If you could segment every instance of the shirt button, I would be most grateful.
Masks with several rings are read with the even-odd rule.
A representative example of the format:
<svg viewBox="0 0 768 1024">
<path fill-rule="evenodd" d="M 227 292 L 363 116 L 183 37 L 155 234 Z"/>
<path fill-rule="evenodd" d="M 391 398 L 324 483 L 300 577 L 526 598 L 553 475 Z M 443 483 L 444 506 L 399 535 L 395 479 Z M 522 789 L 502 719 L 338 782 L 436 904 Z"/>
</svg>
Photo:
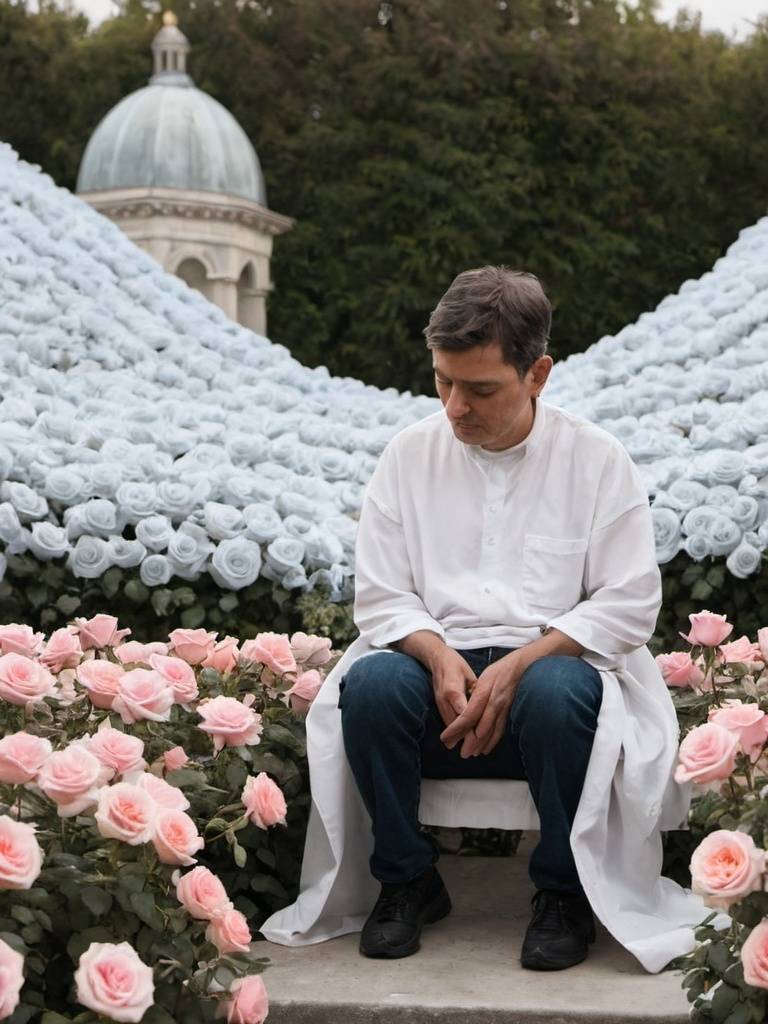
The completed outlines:
<svg viewBox="0 0 768 1024">
<path fill-rule="evenodd" d="M 490 585 L 484 585 L 483 589 L 485 593 L 490 593 L 492 589 Z"/>
<path fill-rule="evenodd" d="M 489 506 L 489 511 L 493 513 L 497 512 L 497 507 L 494 503 Z"/>
<path fill-rule="evenodd" d="M 492 546 L 496 544 L 496 538 L 491 536 L 488 540 L 488 544 Z"/>
</svg>

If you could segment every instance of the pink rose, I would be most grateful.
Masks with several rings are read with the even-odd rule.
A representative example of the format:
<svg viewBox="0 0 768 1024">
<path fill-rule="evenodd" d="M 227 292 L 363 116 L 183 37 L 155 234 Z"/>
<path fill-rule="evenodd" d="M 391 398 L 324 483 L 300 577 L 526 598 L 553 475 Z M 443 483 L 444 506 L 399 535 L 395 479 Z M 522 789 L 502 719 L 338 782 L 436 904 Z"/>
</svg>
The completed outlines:
<svg viewBox="0 0 768 1024">
<path fill-rule="evenodd" d="M 175 703 L 186 704 L 198 698 L 198 689 L 196 677 L 193 669 L 187 662 L 180 658 L 154 654 L 149 657 L 149 664 L 166 682 L 172 690 Z"/>
<path fill-rule="evenodd" d="M 719 615 L 705 610 L 699 613 L 688 615 L 691 623 L 690 635 L 680 634 L 685 639 L 693 645 L 712 647 L 720 645 L 732 631 L 733 626 L 727 622 L 724 615 Z"/>
<path fill-rule="evenodd" d="M 40 662 L 53 673 L 60 673 L 64 668 L 77 668 L 83 657 L 83 652 L 78 634 L 67 627 L 59 629 L 52 633 L 40 657 Z"/>
<path fill-rule="evenodd" d="M 675 771 L 675 780 L 680 783 L 691 781 L 700 784 L 726 779 L 734 771 L 736 754 L 738 747 L 738 737 L 728 730 L 714 723 L 706 723 L 691 730 L 681 742 L 679 750 L 679 764 Z"/>
<path fill-rule="evenodd" d="M 170 719 L 170 709 L 174 702 L 173 691 L 166 681 L 160 674 L 153 670 L 137 668 L 125 672 L 120 681 L 118 694 L 113 703 L 114 710 L 118 712 L 125 723 L 130 724 L 140 720 L 148 720 L 158 722 Z"/>
<path fill-rule="evenodd" d="M 206 939 L 217 947 L 220 954 L 249 951 L 251 941 L 251 934 L 246 917 L 239 911 L 231 907 L 221 912 L 211 919 L 205 934 Z"/>
<path fill-rule="evenodd" d="M 88 741 L 87 749 L 98 758 L 102 765 L 110 769 L 113 775 L 124 775 L 129 772 L 140 771 L 147 765 L 143 757 L 144 746 L 143 741 L 138 737 L 132 736 L 103 724 Z"/>
<path fill-rule="evenodd" d="M 34 736 L 23 731 L 8 735 L 0 740 L 0 782 L 13 785 L 23 784 L 34 780 L 43 764 L 52 752 L 51 743 L 46 739 Z"/>
<path fill-rule="evenodd" d="M 236 637 L 228 636 L 216 643 L 214 647 L 207 655 L 200 665 L 204 668 L 209 667 L 214 669 L 222 675 L 233 671 L 237 664 L 239 657 L 238 642 Z"/>
<path fill-rule="evenodd" d="M 74 976 L 77 1001 L 94 1012 L 113 1021 L 138 1023 L 154 1001 L 153 969 L 142 962 L 135 950 L 126 941 L 117 944 L 92 942 L 86 951 L 80 956 L 79 964 Z"/>
<path fill-rule="evenodd" d="M 265 632 L 257 635 L 256 639 L 245 641 L 241 647 L 241 657 L 246 660 L 261 663 L 278 676 L 290 675 L 296 672 L 297 668 L 296 662 L 287 636 L 271 632 Z"/>
<path fill-rule="evenodd" d="M 165 773 L 174 771 L 183 767 L 189 762 L 189 758 L 182 746 L 176 746 L 163 754 L 163 764 Z"/>
<path fill-rule="evenodd" d="M 295 658 L 297 662 L 308 667 L 314 667 L 324 664 L 331 659 L 332 655 L 330 638 L 311 635 L 301 632 L 296 632 L 291 636 L 290 645 Z"/>
<path fill-rule="evenodd" d="M 768 738 L 768 716 L 754 703 L 746 704 L 739 700 L 734 699 L 725 701 L 722 707 L 710 709 L 707 720 L 727 729 L 736 735 L 743 750 L 749 756 L 753 763 L 757 761 Z"/>
<path fill-rule="evenodd" d="M 743 944 L 740 954 L 743 966 L 744 979 L 747 984 L 764 989 L 768 989 L 768 919 L 764 919 L 761 923 L 754 927 Z"/>
<path fill-rule="evenodd" d="M 17 653 L 9 653 L 0 656 L 0 697 L 15 705 L 22 706 L 29 702 L 42 701 L 45 697 L 54 695 L 56 690 L 56 679 L 45 667 L 25 656 Z"/>
<path fill-rule="evenodd" d="M 728 663 L 743 663 L 762 666 L 763 660 L 759 645 L 750 641 L 747 636 L 742 637 L 730 643 L 722 645 L 720 655 L 723 662 Z"/>
<path fill-rule="evenodd" d="M 306 713 L 323 684 L 323 677 L 318 670 L 310 669 L 301 674 L 296 682 L 286 693 L 292 710 L 301 713 Z"/>
<path fill-rule="evenodd" d="M 126 780 L 137 786 L 149 794 L 155 802 L 157 809 L 186 811 L 190 807 L 190 803 L 180 789 L 157 777 L 147 772 L 142 772 Z"/>
<path fill-rule="evenodd" d="M 176 629 L 169 634 L 173 651 L 177 656 L 193 666 L 201 663 L 214 648 L 217 634 L 213 632 L 208 632 L 203 629 Z"/>
<path fill-rule="evenodd" d="M 693 853 L 690 866 L 693 891 L 703 896 L 705 904 L 712 907 L 726 909 L 733 903 L 740 900 L 749 893 L 763 889 L 763 874 L 766 864 L 766 853 L 756 848 L 751 837 L 747 833 L 719 830 L 706 836 Z"/>
<path fill-rule="evenodd" d="M 94 707 L 101 709 L 111 709 L 119 691 L 120 683 L 125 671 L 120 665 L 101 659 L 93 659 L 81 663 L 76 670 L 76 676 L 81 685 L 85 688 Z"/>
<path fill-rule="evenodd" d="M 138 663 L 149 664 L 149 657 L 153 654 L 167 655 L 169 648 L 167 644 L 160 642 L 155 642 L 144 644 L 137 641 L 129 641 L 114 648 L 114 654 L 122 664 Z"/>
<path fill-rule="evenodd" d="M 250 975 L 235 980 L 230 987 L 230 991 L 234 998 L 229 1005 L 227 1016 L 227 1024 L 264 1024 L 268 1015 L 269 1005 L 265 986 L 261 977 L 257 975 Z"/>
<path fill-rule="evenodd" d="M 79 632 L 82 649 L 100 649 L 117 646 L 123 637 L 130 634 L 130 629 L 118 629 L 118 621 L 116 617 L 104 614 L 98 614 L 89 620 L 84 618 L 76 618 L 73 623 Z"/>
<path fill-rule="evenodd" d="M 758 630 L 757 635 L 757 641 L 762 661 L 768 666 L 768 627 L 765 627 Z"/>
<path fill-rule="evenodd" d="M 83 745 L 73 743 L 63 750 L 52 753 L 42 766 L 37 777 L 37 784 L 46 795 L 56 803 L 59 817 L 71 817 L 94 805 L 98 798 L 98 787 L 103 782 L 102 765 L 96 756 Z"/>
<path fill-rule="evenodd" d="M 213 736 L 215 750 L 219 751 L 225 746 L 255 745 L 260 742 L 262 727 L 261 716 L 234 698 L 221 695 L 214 698 L 201 701 L 197 710 L 204 721 L 198 727 Z"/>
<path fill-rule="evenodd" d="M 125 782 L 121 782 L 101 789 L 95 818 L 100 834 L 106 838 L 114 838 L 132 845 L 138 845 L 151 841 L 154 831 L 154 820 L 157 809 L 155 802 L 149 793 L 137 786 Z"/>
<path fill-rule="evenodd" d="M 201 920 L 210 920 L 214 917 L 221 914 L 232 906 L 225 889 L 219 878 L 206 867 L 200 866 L 180 876 L 176 882 L 177 898 L 193 918 Z"/>
<path fill-rule="evenodd" d="M 14 653 L 29 657 L 41 651 L 44 633 L 36 633 L 27 625 L 13 623 L 0 626 L 0 654 Z"/>
<path fill-rule="evenodd" d="M 20 1000 L 20 991 L 24 982 L 23 966 L 25 958 L 0 938 L 0 1021 L 12 1015 Z"/>
<path fill-rule="evenodd" d="M 251 821 L 260 828 L 265 829 L 277 824 L 285 824 L 287 809 L 283 793 L 273 780 L 266 773 L 261 772 L 257 777 L 249 776 L 241 796 L 247 814 Z"/>
<path fill-rule="evenodd" d="M 16 821 L 6 815 L 0 815 L 0 890 L 25 890 L 31 888 L 42 868 L 43 854 L 35 835 L 34 825 Z"/>
<path fill-rule="evenodd" d="M 683 688 L 687 687 L 696 688 L 704 681 L 704 674 L 688 653 L 680 652 L 658 655 L 655 660 L 658 667 L 667 686 Z"/>
<path fill-rule="evenodd" d="M 196 861 L 194 854 L 204 847 L 204 841 L 197 831 L 195 823 L 187 814 L 180 810 L 171 810 L 163 809 L 158 812 L 155 821 L 155 828 L 152 842 L 161 863 L 188 866 Z"/>
</svg>

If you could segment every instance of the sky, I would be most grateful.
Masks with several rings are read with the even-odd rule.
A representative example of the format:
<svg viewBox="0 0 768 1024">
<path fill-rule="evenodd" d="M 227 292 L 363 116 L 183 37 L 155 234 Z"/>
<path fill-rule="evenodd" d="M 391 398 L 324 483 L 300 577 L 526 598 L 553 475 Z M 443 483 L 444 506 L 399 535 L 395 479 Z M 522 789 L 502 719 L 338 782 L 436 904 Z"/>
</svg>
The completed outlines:
<svg viewBox="0 0 768 1024">
<path fill-rule="evenodd" d="M 754 22 L 759 15 L 764 14 L 768 15 L 768 0 L 661 0 L 658 18 L 664 21 L 674 19 L 679 8 L 685 7 L 702 15 L 702 23 L 705 29 L 718 30 L 730 37 L 734 35 L 741 40 L 750 34 L 750 21 Z M 115 0 L 75 0 L 74 6 L 85 13 L 93 23 L 97 23 L 117 11 Z M 167 4 L 172 8 L 172 0 Z"/>
<path fill-rule="evenodd" d="M 759 15 L 764 14 L 768 15 L 768 0 L 661 0 L 659 12 L 659 20 L 673 20 L 679 8 L 686 7 L 693 11 L 699 11 L 702 15 L 702 23 L 705 29 L 718 30 L 730 37 L 734 35 L 741 40 L 750 34 L 750 21 L 754 22 Z M 116 6 L 113 0 L 75 0 L 75 7 L 88 15 L 92 22 L 98 22 L 116 12 Z M 172 7 L 172 0 L 168 0 L 168 6 Z"/>
</svg>

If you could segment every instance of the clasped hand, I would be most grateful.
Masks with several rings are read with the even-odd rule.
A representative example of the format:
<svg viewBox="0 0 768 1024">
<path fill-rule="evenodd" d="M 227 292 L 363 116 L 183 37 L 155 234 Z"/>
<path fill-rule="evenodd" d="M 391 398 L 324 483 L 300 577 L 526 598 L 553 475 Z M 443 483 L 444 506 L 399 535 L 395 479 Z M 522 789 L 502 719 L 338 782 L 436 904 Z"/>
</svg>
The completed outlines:
<svg viewBox="0 0 768 1024">
<path fill-rule="evenodd" d="M 461 757 L 470 757 L 489 753 L 500 741 L 507 727 L 510 713 L 521 673 L 516 652 L 512 652 L 487 667 L 477 677 L 458 652 L 446 647 L 438 665 L 431 666 L 436 704 L 446 727 L 441 736 L 442 741 L 450 750 L 461 743 Z"/>
</svg>

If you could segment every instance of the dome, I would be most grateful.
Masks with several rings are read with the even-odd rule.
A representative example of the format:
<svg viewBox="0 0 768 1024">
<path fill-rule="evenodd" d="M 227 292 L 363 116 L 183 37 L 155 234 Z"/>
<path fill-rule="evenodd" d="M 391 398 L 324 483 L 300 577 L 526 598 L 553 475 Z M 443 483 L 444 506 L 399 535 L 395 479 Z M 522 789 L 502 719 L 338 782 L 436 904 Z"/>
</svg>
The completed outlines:
<svg viewBox="0 0 768 1024">
<path fill-rule="evenodd" d="M 78 175 L 77 192 L 146 187 L 212 192 L 242 197 L 266 206 L 266 190 L 257 154 L 239 123 L 220 103 L 196 87 L 185 71 L 185 58 L 190 44 L 167 14 L 165 24 L 153 41 L 155 72 L 148 85 L 124 98 L 100 122 L 87 145 Z"/>
</svg>

